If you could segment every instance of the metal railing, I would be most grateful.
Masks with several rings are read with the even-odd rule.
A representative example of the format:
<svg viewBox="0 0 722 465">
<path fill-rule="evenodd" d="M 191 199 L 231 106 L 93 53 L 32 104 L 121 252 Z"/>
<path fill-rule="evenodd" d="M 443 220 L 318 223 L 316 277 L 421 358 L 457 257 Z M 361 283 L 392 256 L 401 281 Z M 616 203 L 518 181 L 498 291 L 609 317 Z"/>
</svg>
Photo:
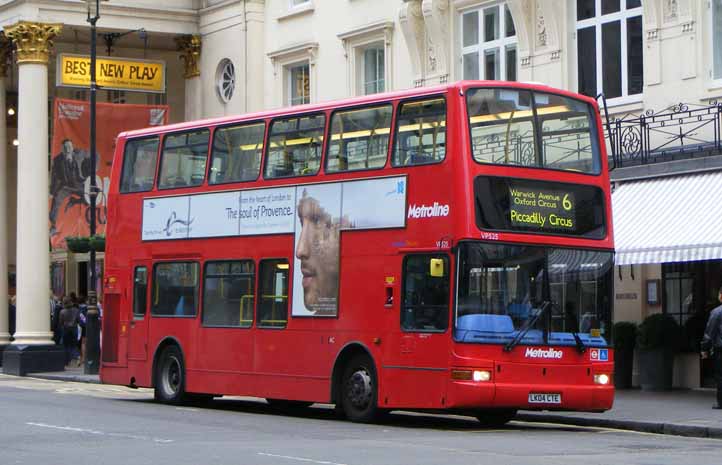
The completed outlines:
<svg viewBox="0 0 722 465">
<path fill-rule="evenodd" d="M 722 124 L 722 102 L 711 100 L 707 105 L 679 103 L 658 112 L 649 109 L 640 115 L 630 114 L 619 117 L 608 118 L 605 124 L 607 147 L 611 166 L 616 168 L 722 154 L 721 128 Z"/>
</svg>

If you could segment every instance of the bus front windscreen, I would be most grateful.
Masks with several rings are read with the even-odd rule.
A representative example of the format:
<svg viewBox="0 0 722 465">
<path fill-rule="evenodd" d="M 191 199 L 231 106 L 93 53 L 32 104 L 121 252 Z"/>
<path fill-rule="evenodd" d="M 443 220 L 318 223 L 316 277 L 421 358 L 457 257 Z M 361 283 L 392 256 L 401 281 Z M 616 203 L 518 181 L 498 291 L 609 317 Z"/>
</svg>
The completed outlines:
<svg viewBox="0 0 722 465">
<path fill-rule="evenodd" d="M 591 174 L 601 174 L 601 157 L 597 134 L 596 115 L 591 105 L 582 101 L 554 94 L 507 88 L 477 88 L 467 91 L 467 107 L 469 120 L 471 147 L 473 159 L 480 163 L 542 168 L 573 171 Z"/>
<path fill-rule="evenodd" d="M 611 305 L 613 253 L 604 251 L 557 248 L 523 245 L 492 244 L 473 242 L 460 243 L 454 338 L 459 342 L 508 344 L 522 332 L 523 336 L 519 342 L 525 344 L 576 345 L 580 340 L 586 346 L 607 346 L 605 335 L 609 335 L 612 313 Z"/>
</svg>

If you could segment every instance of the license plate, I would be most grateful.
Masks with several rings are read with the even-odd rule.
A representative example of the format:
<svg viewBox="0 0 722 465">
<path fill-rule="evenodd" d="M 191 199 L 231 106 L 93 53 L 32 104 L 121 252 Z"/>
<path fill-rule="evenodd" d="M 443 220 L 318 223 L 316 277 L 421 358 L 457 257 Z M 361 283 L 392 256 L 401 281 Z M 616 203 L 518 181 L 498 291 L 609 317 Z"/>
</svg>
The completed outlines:
<svg viewBox="0 0 722 465">
<path fill-rule="evenodd" d="M 561 404 L 561 394 L 557 393 L 529 393 L 528 400 L 529 404 Z"/>
</svg>

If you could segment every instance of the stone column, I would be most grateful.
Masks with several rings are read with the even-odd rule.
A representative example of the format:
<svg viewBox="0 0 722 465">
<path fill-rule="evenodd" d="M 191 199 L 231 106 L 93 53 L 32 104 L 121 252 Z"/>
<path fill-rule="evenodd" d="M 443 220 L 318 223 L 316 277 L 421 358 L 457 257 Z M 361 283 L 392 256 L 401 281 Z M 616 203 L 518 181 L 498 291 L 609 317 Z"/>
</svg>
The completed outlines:
<svg viewBox="0 0 722 465">
<path fill-rule="evenodd" d="M 8 155 L 7 151 L 6 102 L 5 81 L 12 49 L 12 43 L 0 32 L 0 366 L 2 362 L 2 353 L 10 341 L 8 313 L 8 249 L 7 245 L 8 241 L 7 229 L 8 225 L 7 196 L 8 181 L 7 160 Z"/>
<path fill-rule="evenodd" d="M 14 343 L 4 351 L 3 372 L 21 376 L 33 372 L 62 370 L 64 366 L 63 350 L 53 344 L 50 323 L 49 292 L 50 287 L 49 226 L 48 187 L 49 183 L 48 162 L 48 63 L 52 39 L 62 30 L 62 25 L 21 21 L 5 28 L 5 33 L 15 44 L 17 51 L 18 75 L 18 158 L 17 269 L 17 324 Z"/>
<path fill-rule="evenodd" d="M 203 115 L 201 90 L 200 65 L 200 59 L 202 43 L 200 35 L 187 35 L 175 38 L 178 49 L 181 53 L 180 57 L 184 62 L 185 92 L 185 120 L 188 121 L 200 119 Z"/>
</svg>

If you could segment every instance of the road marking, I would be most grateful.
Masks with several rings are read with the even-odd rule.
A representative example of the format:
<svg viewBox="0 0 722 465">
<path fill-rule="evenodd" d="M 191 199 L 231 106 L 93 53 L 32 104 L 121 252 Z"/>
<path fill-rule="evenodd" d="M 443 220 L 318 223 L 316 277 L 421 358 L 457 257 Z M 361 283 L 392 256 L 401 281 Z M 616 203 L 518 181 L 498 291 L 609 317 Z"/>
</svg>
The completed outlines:
<svg viewBox="0 0 722 465">
<path fill-rule="evenodd" d="M 346 465 L 348 464 L 343 464 L 327 461 L 320 461 L 312 459 L 306 458 L 289 456 L 273 454 L 258 452 L 257 454 L 261 456 L 265 456 L 270 457 L 279 458 L 296 461 L 312 463 L 326 465 Z"/>
<path fill-rule="evenodd" d="M 193 412 L 197 412 L 200 410 L 196 408 L 186 407 L 176 407 L 176 410 L 183 411 Z"/>
<path fill-rule="evenodd" d="M 83 433 L 102 436 L 115 437 L 140 440 L 149 440 L 158 443 L 170 443 L 174 442 L 173 440 L 142 436 L 119 433 L 105 432 L 97 430 L 66 426 L 53 425 L 42 423 L 26 422 L 27 425 L 70 432 Z"/>
</svg>

